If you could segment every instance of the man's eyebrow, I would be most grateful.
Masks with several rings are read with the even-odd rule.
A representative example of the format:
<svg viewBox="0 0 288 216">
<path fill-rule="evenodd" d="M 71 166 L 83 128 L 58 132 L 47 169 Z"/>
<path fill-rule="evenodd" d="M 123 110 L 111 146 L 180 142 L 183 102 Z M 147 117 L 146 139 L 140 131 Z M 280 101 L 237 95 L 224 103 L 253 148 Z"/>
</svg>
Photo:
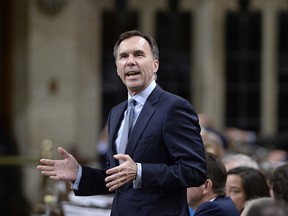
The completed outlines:
<svg viewBox="0 0 288 216">
<path fill-rule="evenodd" d="M 139 53 L 143 54 L 146 53 L 142 50 L 135 50 L 134 53 Z"/>
<path fill-rule="evenodd" d="M 126 55 L 127 53 L 125 50 L 124 52 L 120 52 L 119 55 L 120 56 Z"/>
<path fill-rule="evenodd" d="M 135 54 L 139 53 L 144 54 L 146 53 L 141 49 L 136 49 L 138 50 L 134 50 L 130 52 L 134 54 L 137 53 Z M 127 55 L 129 52 L 127 51 L 123 51 L 119 53 L 119 56 Z"/>
</svg>

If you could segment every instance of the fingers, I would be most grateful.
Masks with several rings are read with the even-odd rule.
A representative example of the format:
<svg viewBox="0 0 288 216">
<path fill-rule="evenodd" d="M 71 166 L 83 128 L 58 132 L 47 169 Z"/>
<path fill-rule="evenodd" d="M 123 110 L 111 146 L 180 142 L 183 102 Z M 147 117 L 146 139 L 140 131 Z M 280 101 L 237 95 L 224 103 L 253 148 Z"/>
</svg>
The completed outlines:
<svg viewBox="0 0 288 216">
<path fill-rule="evenodd" d="M 57 180 L 61 180 L 61 178 L 53 171 L 41 171 L 41 174 L 50 178 L 50 179 Z"/>
<path fill-rule="evenodd" d="M 122 171 L 120 167 L 118 166 L 107 170 L 106 173 L 106 174 L 110 175 L 121 172 Z"/>
<path fill-rule="evenodd" d="M 38 165 L 37 168 L 38 170 L 43 171 L 51 171 L 55 169 L 51 166 L 42 165 Z"/>
<path fill-rule="evenodd" d="M 45 176 L 49 176 L 50 177 L 55 176 L 55 175 L 54 171 L 41 171 L 41 174 Z"/>
<path fill-rule="evenodd" d="M 124 162 L 130 159 L 131 159 L 129 155 L 125 154 L 118 154 L 114 155 L 114 157 L 115 159 L 124 161 Z"/>
<path fill-rule="evenodd" d="M 125 184 L 126 182 L 122 180 L 121 179 L 120 177 L 119 179 L 115 179 L 113 182 L 109 183 L 106 185 L 109 189 L 109 191 L 113 191 L 119 188 Z"/>
<path fill-rule="evenodd" d="M 41 164 L 37 166 L 37 169 L 40 170 L 42 175 L 48 176 L 51 178 L 49 179 L 61 180 L 72 181 L 76 180 L 78 172 L 79 166 L 78 162 L 75 159 L 75 158 L 64 149 L 60 147 L 58 149 L 59 154 L 64 157 L 64 159 L 58 160 L 46 159 L 44 158 L 40 160 Z"/>
<path fill-rule="evenodd" d="M 130 180 L 127 179 L 127 177 L 123 176 L 120 177 L 120 174 L 118 175 L 119 177 L 115 177 L 115 176 L 110 178 L 108 177 L 104 180 L 109 183 L 106 184 L 106 187 L 109 188 L 109 191 L 113 191 L 119 188 Z M 112 179 L 111 180 L 111 181 L 108 180 Z"/>
<path fill-rule="evenodd" d="M 108 170 L 106 172 L 109 176 L 106 177 L 105 182 L 107 183 L 106 186 L 109 190 L 109 191 L 113 191 L 127 183 L 135 179 L 136 177 L 137 170 L 137 166 L 135 162 L 131 159 L 127 161 L 118 166 Z M 128 158 L 125 156 L 124 156 L 124 157 Z M 118 156 L 121 157 L 123 156 Z"/>
<path fill-rule="evenodd" d="M 42 175 L 48 176 L 50 177 L 55 175 L 54 168 L 54 161 L 47 159 L 42 159 L 39 161 L 43 164 L 42 165 L 38 165 L 37 168 L 39 170 L 40 170 Z"/>
<path fill-rule="evenodd" d="M 45 165 L 49 166 L 53 166 L 55 163 L 53 160 L 49 159 L 41 159 L 40 162 Z"/>
<path fill-rule="evenodd" d="M 57 172 L 57 170 L 54 166 L 44 165 L 39 165 L 38 164 L 37 169 L 41 171 L 40 173 L 45 176 L 47 176 L 51 179 L 56 180 L 61 180 L 61 175 L 57 174 L 58 172 L 59 174 L 59 169 Z M 63 180 L 65 180 L 64 178 Z"/>
<path fill-rule="evenodd" d="M 109 176 L 105 178 L 105 182 L 110 182 L 115 180 L 116 179 L 120 179 L 123 175 L 121 171 L 119 171 L 115 173 L 114 174 Z"/>
<path fill-rule="evenodd" d="M 60 147 L 58 149 L 59 154 L 64 158 L 66 159 L 66 158 L 70 157 L 70 155 L 64 148 Z"/>
<path fill-rule="evenodd" d="M 47 159 L 44 158 L 40 159 L 40 162 L 43 164 L 50 165 L 48 166 L 53 166 L 55 164 L 55 160 Z M 59 154 L 62 155 L 66 160 L 66 158 L 70 157 L 70 155 L 66 150 L 61 147 L 59 147 L 58 150 Z"/>
<path fill-rule="evenodd" d="M 106 173 L 107 174 L 109 175 L 120 172 L 121 171 L 125 168 L 124 164 L 123 164 L 125 161 L 130 160 L 131 160 L 130 156 L 125 154 L 117 154 L 113 156 L 115 159 L 123 161 L 124 162 L 121 165 L 107 170 Z"/>
<path fill-rule="evenodd" d="M 123 177 L 121 172 L 119 168 L 119 167 L 119 166 L 112 169 L 110 169 L 110 172 L 114 173 L 113 174 L 107 177 L 106 176 L 105 182 L 107 182 L 106 187 L 109 188 L 109 191 L 113 191 L 120 187 L 125 183 L 127 183 L 124 180 L 125 177 Z M 119 169 L 118 170 L 118 171 L 115 170 Z"/>
</svg>

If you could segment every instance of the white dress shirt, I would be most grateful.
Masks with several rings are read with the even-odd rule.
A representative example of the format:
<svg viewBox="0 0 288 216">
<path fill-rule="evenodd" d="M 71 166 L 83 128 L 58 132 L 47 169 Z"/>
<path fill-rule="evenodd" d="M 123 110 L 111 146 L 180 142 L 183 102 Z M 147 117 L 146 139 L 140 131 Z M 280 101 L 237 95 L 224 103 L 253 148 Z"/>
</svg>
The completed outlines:
<svg viewBox="0 0 288 216">
<path fill-rule="evenodd" d="M 134 126 L 143 107 L 147 99 L 152 92 L 156 86 L 156 84 L 155 80 L 153 80 L 148 87 L 141 92 L 137 94 L 132 97 L 128 94 L 128 101 L 131 97 L 132 98 L 137 101 L 137 103 L 135 107 L 135 120 L 132 127 Z M 141 184 L 142 168 L 141 163 L 137 163 L 137 174 L 136 178 L 133 182 L 134 189 L 135 188 L 141 188 Z M 118 154 L 119 145 L 121 138 L 122 132 L 124 125 L 124 119 L 126 118 L 123 118 L 119 130 L 117 134 L 117 137 L 115 141 L 117 152 Z M 79 168 L 76 181 L 72 184 L 72 189 L 77 190 L 78 190 L 82 174 L 82 168 L 79 164 Z M 127 109 L 124 114 L 125 116 L 127 113 Z"/>
</svg>

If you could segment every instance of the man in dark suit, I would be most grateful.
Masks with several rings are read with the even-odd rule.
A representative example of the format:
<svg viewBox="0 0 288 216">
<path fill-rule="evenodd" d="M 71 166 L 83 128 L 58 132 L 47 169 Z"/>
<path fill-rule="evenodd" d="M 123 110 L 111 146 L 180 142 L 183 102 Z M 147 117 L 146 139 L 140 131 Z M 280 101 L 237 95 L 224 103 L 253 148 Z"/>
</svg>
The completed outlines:
<svg viewBox="0 0 288 216">
<path fill-rule="evenodd" d="M 128 106 L 126 101 L 113 108 L 109 114 L 108 123 L 109 145 L 107 156 L 107 170 L 94 169 L 79 165 L 73 156 L 60 147 L 59 152 L 65 160 L 53 160 L 41 159 L 41 163 L 38 167 L 42 174 L 48 176 L 52 179 L 59 179 L 72 181 L 75 194 L 80 196 L 102 194 L 115 193 L 111 215 L 116 216 L 165 216 L 188 216 L 189 214 L 186 196 L 187 187 L 198 186 L 202 185 L 206 179 L 205 155 L 197 115 L 189 102 L 180 97 L 164 91 L 155 81 L 159 63 L 159 55 L 157 45 L 152 38 L 137 31 L 129 31 L 122 34 L 114 46 L 114 53 L 118 74 L 128 90 L 128 101 L 134 100 L 133 109 Z M 133 112 L 133 120 L 126 149 L 122 151 L 123 145 L 122 138 L 126 129 L 125 120 L 129 115 Z"/>
<path fill-rule="evenodd" d="M 226 169 L 223 163 L 220 158 L 215 155 L 211 153 L 206 153 L 206 158 L 207 174 L 208 178 L 204 184 L 199 187 L 192 187 L 187 189 L 187 201 L 190 207 L 195 210 L 194 216 L 239 216 L 240 214 L 236 207 L 231 198 L 226 196 L 225 191 L 226 180 L 227 176 Z"/>
</svg>

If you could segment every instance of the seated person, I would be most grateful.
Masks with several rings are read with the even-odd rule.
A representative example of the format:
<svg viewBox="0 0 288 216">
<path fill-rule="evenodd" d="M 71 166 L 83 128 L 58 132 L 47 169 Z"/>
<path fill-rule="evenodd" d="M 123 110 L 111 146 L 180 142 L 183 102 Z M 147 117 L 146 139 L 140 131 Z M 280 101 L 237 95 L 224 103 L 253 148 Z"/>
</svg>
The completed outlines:
<svg viewBox="0 0 288 216">
<path fill-rule="evenodd" d="M 269 189 L 266 178 L 261 171 L 251 167 L 241 167 L 241 166 L 229 170 L 227 173 L 226 190 L 227 195 L 231 197 L 235 204 L 239 212 L 242 212 L 244 208 L 245 202 L 253 198 L 260 197 L 270 197 Z"/>
<path fill-rule="evenodd" d="M 252 206 L 250 210 L 247 215 L 248 216 L 287 216 L 288 214 L 288 208 L 287 206 L 282 204 L 282 203 L 277 202 L 273 202 L 266 205 L 258 206 Z"/>
<path fill-rule="evenodd" d="M 280 149 L 286 151 L 288 151 L 288 144 L 287 146 L 288 138 L 288 131 L 287 129 L 277 133 L 278 134 L 270 135 L 259 135 L 256 133 L 252 131 L 243 130 L 239 128 L 232 127 L 227 129 L 226 129 L 225 133 L 224 131 L 225 136 L 229 141 L 233 143 L 253 145 L 259 146 L 270 149 Z"/>
<path fill-rule="evenodd" d="M 273 200 L 280 202 L 286 205 L 288 205 L 288 164 L 284 164 L 276 168 L 272 174 L 272 175 L 270 178 L 270 184 L 271 190 L 270 190 Z"/>
<path fill-rule="evenodd" d="M 229 154 L 225 155 L 222 159 L 226 168 L 227 172 L 231 169 L 242 166 L 249 167 L 259 170 L 260 168 L 258 164 L 254 159 L 247 155 L 240 153 L 236 153 L 238 154 Z"/>
<path fill-rule="evenodd" d="M 264 206 L 271 204 L 273 201 L 271 197 L 261 197 L 257 198 L 253 198 L 245 202 L 244 210 L 242 211 L 241 216 L 247 216 L 250 212 L 251 208 L 262 208 Z"/>
<path fill-rule="evenodd" d="M 208 178 L 204 184 L 198 187 L 191 187 L 187 189 L 187 197 L 188 205 L 195 210 L 194 216 L 206 215 L 207 216 L 211 215 L 212 216 L 239 216 L 240 214 L 237 210 L 235 205 L 231 199 L 231 198 L 226 196 L 225 192 L 225 188 L 226 180 L 227 175 L 225 167 L 221 159 L 215 155 L 207 152 L 206 156 L 207 176 Z"/>
</svg>

